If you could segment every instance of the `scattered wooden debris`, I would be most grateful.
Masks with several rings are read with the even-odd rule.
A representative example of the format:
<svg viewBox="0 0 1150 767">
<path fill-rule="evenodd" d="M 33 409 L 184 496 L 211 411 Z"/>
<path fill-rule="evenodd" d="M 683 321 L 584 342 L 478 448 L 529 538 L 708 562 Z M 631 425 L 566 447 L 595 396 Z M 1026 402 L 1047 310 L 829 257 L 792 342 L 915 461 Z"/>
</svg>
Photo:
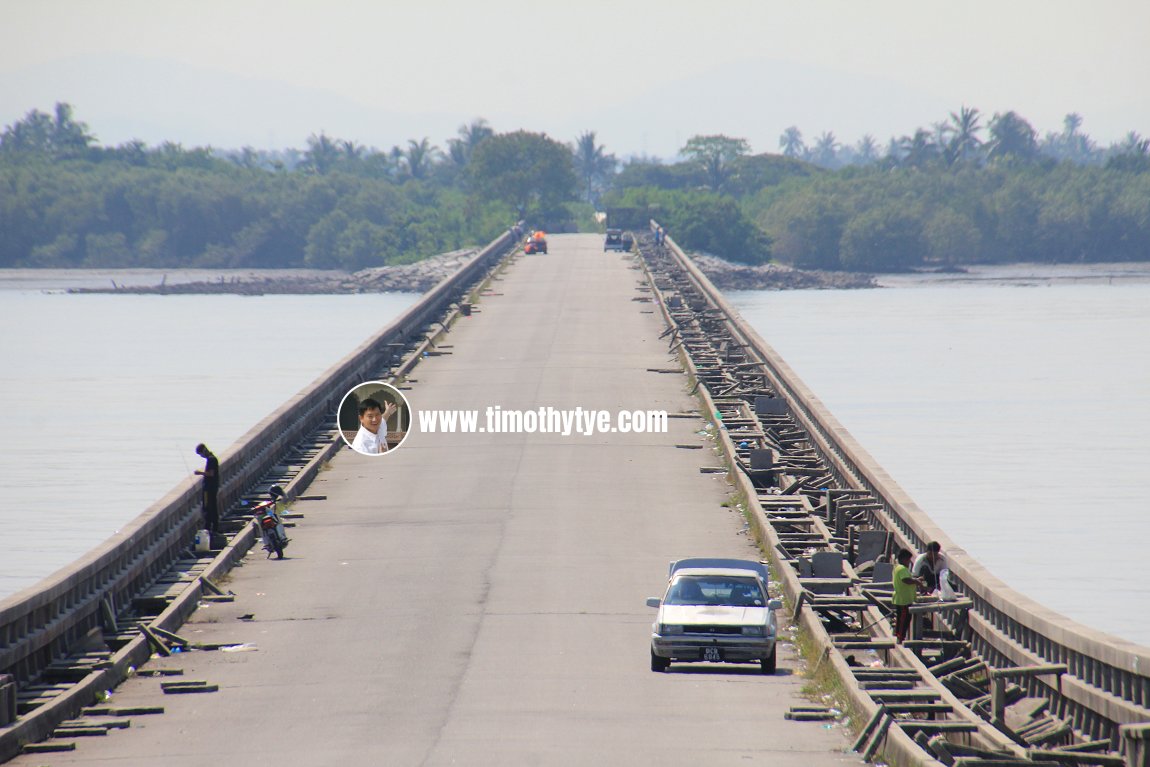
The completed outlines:
<svg viewBox="0 0 1150 767">
<path fill-rule="evenodd" d="M 123 717 L 146 715 L 163 714 L 166 710 L 161 706 L 143 706 L 141 707 L 90 707 L 82 709 L 81 713 L 85 716 L 104 716 Z"/>
<path fill-rule="evenodd" d="M 55 741 L 43 741 L 45 742 L 26 744 L 22 747 L 22 753 L 50 753 L 76 751 L 76 743 L 71 741 L 67 742 Z"/>
<path fill-rule="evenodd" d="M 830 708 L 819 706 L 796 706 L 790 708 L 784 715 L 784 719 L 795 721 L 819 721 L 834 720 L 837 716 L 837 712 Z"/>
<path fill-rule="evenodd" d="M 218 685 L 211 684 L 202 680 L 188 680 L 190 681 L 172 682 L 161 683 L 161 689 L 166 694 L 176 694 L 197 693 L 214 692 L 218 691 Z"/>
<path fill-rule="evenodd" d="M 84 737 L 107 736 L 109 727 L 65 723 L 58 727 L 53 732 L 52 737 Z"/>
</svg>

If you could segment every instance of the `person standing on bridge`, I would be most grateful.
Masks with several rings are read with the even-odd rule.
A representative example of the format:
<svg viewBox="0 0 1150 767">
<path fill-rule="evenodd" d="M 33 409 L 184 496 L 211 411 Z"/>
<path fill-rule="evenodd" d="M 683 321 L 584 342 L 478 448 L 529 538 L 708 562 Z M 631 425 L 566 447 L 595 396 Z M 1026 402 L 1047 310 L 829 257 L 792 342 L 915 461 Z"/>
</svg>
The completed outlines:
<svg viewBox="0 0 1150 767">
<path fill-rule="evenodd" d="M 195 449 L 196 453 L 205 460 L 205 466 L 203 470 L 195 470 L 195 474 L 203 477 L 203 512 L 206 529 L 213 534 L 218 532 L 218 513 L 219 465 L 218 458 L 201 442 Z"/>
<path fill-rule="evenodd" d="M 910 627 L 911 619 L 910 607 L 916 600 L 916 586 L 923 585 L 923 579 L 912 576 L 909 568 L 913 556 L 910 550 L 903 548 L 898 552 L 897 563 L 892 572 L 893 597 L 892 601 L 895 609 L 895 635 L 897 643 L 901 644 L 905 639 Z"/>
</svg>

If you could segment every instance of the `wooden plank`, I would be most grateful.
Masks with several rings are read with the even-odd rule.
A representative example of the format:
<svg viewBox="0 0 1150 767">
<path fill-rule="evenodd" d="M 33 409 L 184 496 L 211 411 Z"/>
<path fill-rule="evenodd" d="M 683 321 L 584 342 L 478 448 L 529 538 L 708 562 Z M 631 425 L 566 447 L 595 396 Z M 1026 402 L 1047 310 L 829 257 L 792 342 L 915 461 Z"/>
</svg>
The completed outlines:
<svg viewBox="0 0 1150 767">
<path fill-rule="evenodd" d="M 1033 750 L 1028 753 L 1029 758 L 1036 762 L 1056 762 L 1061 764 L 1082 765 L 1102 765 L 1106 767 L 1125 767 L 1126 762 L 1123 757 L 1113 754 L 1107 754 L 1092 752 L 1071 751 L 1063 749 L 1053 749 L 1049 750 Z"/>
<path fill-rule="evenodd" d="M 69 741 L 45 741 L 40 743 L 25 744 L 22 748 L 21 753 L 49 753 L 74 751 L 77 743 Z"/>
<path fill-rule="evenodd" d="M 871 733 L 878 725 L 881 720 L 887 716 L 887 711 L 881 704 L 872 715 L 852 746 L 851 750 L 857 752 L 861 750 L 869 738 Z"/>
<path fill-rule="evenodd" d="M 906 730 L 920 730 L 928 732 L 974 732 L 978 731 L 978 725 L 972 722 L 952 721 L 935 721 L 906 719 L 896 722 Z"/>
<path fill-rule="evenodd" d="M 1068 668 L 1066 664 L 1040 664 L 1042 665 L 1025 666 L 1002 668 L 994 668 L 989 670 L 989 674 L 991 678 L 1003 678 L 1026 677 L 1053 674 L 1062 674 L 1067 672 Z"/>
<path fill-rule="evenodd" d="M 941 695 L 939 693 L 929 690 L 888 691 L 880 690 L 869 691 L 870 697 L 877 702 L 902 701 L 910 701 L 914 700 L 935 702 L 941 699 Z"/>
<path fill-rule="evenodd" d="M 948 713 L 953 711 L 953 707 L 949 704 L 945 703 L 899 703 L 891 701 L 883 704 L 887 709 L 893 713 Z"/>
</svg>

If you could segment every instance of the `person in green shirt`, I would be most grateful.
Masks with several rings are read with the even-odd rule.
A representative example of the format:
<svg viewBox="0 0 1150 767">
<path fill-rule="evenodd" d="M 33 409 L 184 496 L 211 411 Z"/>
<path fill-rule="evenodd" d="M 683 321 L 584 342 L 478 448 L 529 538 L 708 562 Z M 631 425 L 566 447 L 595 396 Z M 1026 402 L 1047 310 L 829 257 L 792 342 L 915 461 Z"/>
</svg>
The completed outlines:
<svg viewBox="0 0 1150 767">
<path fill-rule="evenodd" d="M 895 633 L 896 641 L 901 644 L 904 640 L 909 630 L 911 618 L 910 607 L 914 602 L 916 597 L 916 587 L 924 584 L 924 579 L 912 576 L 909 568 L 913 555 L 910 550 L 903 548 L 897 554 L 897 564 L 892 571 L 893 603 L 896 614 Z"/>
</svg>

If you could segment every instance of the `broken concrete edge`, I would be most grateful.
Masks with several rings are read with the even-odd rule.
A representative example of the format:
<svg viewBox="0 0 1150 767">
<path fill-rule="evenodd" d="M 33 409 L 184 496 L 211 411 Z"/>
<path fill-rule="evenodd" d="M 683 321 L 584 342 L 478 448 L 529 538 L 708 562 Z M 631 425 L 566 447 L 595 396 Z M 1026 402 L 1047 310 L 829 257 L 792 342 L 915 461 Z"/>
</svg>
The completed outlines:
<svg viewBox="0 0 1150 767">
<path fill-rule="evenodd" d="M 880 707 L 858 684 L 850 668 L 812 612 L 802 611 L 798 624 L 811 640 L 819 654 L 826 653 L 834 672 L 853 707 L 867 716 L 873 716 Z M 760 550 L 771 561 L 777 581 L 793 604 L 803 591 L 796 573 L 779 561 L 775 545 L 779 542 L 760 509 L 748 506 L 747 515 Z M 901 727 L 887 728 L 881 738 L 881 754 L 886 762 L 897 767 L 942 767 L 942 763 L 922 748 Z M 727 476 L 733 487 L 751 503 L 758 496 L 746 472 L 730 470 Z M 729 467 L 738 465 L 736 448 L 726 431 L 716 426 L 713 433 Z M 642 259 L 643 269 L 652 288 L 657 296 L 661 313 L 668 327 L 676 327 L 662 292 L 658 288 L 646 260 Z M 713 423 L 716 404 L 705 386 L 695 385 L 693 392 L 704 403 L 703 418 Z M 700 381 L 693 359 L 681 347 L 678 354 L 690 381 Z M 880 739 L 876 738 L 873 744 L 878 751 Z"/>
<path fill-rule="evenodd" d="M 1065 661 L 1075 671 L 1053 684 L 1039 677 L 1034 684 L 1047 690 L 1062 717 L 1086 738 L 1099 737 L 1099 719 L 1108 722 L 1107 727 L 1150 720 L 1147 709 L 1129 690 L 1140 689 L 1146 682 L 1145 668 L 1150 667 L 1150 648 L 1079 623 L 1012 589 L 951 540 L 835 418 L 770 345 L 739 315 L 672 241 L 668 244 L 714 305 L 723 309 L 744 339 L 770 363 L 766 371 L 775 388 L 793 402 L 804 404 L 794 412 L 812 439 L 821 445 L 828 461 L 835 461 L 844 473 L 854 473 L 882 497 L 891 511 L 874 513 L 889 520 L 884 526 L 906 547 L 922 549 L 927 541 L 939 541 L 946 552 L 951 571 L 959 580 L 966 595 L 976 601 L 976 609 L 970 610 L 972 628 L 978 615 L 982 623 L 974 632 L 975 646 L 982 655 L 1000 656 L 1011 665 Z M 832 441 L 838 450 L 825 449 Z"/>
<path fill-rule="evenodd" d="M 50 701 L 9 725 L 0 728 L 0 764 L 19 754 L 25 745 L 42 741 L 63 721 L 73 718 L 94 700 L 99 691 L 113 689 L 128 677 L 131 669 L 141 667 L 151 655 L 149 641 L 142 631 L 138 636 L 114 654 L 110 668 L 95 671 Z M 237 441 L 246 447 L 254 443 L 264 444 L 263 434 L 287 409 L 298 409 L 300 400 L 322 381 L 326 381 L 366 350 L 375 347 L 386 334 L 403 331 L 408 325 L 418 326 L 421 313 L 444 300 L 455 288 L 489 281 L 496 268 L 515 253 L 515 243 L 507 232 L 485 247 L 454 274 L 447 276 L 380 333 L 368 340 L 323 374 L 317 382 L 254 426 Z M 198 605 L 206 588 L 198 577 L 150 624 L 171 631 L 177 630 Z M 254 526 L 246 525 L 217 556 L 202 576 L 213 581 L 226 572 L 251 548 L 255 539 Z M 193 480 L 185 480 L 153 507 L 172 497 L 191 498 L 198 493 Z M 314 469 L 304 482 L 302 470 L 293 480 L 294 494 L 298 494 L 317 473 L 320 463 L 315 463 Z M 106 544 L 85 557 L 82 561 L 105 555 Z M 230 448 L 223 458 L 238 461 L 239 453 Z M 459 307 L 447 304 L 447 316 L 454 319 Z M 417 354 L 406 361 L 409 369 L 415 366 L 422 355 Z M 335 453 L 341 443 L 337 434 L 331 449 Z M 183 524 L 190 531 L 199 525 L 190 521 Z M 60 577 L 73 577 L 67 573 Z"/>
<path fill-rule="evenodd" d="M 285 500 L 290 502 L 298 499 L 318 474 L 322 467 L 332 459 L 345 444 L 337 430 L 332 436 L 331 441 L 318 451 L 290 481 L 282 486 Z"/>
<path fill-rule="evenodd" d="M 0 730 L 0 763 L 19 755 L 25 746 L 45 740 L 64 722 L 82 714 L 82 709 L 90 706 L 100 692 L 113 689 L 130 676 L 133 670 L 144 666 L 153 654 L 146 633 L 142 632 L 111 657 L 111 666 L 90 674 L 54 699 L 24 716 L 11 725 Z M 191 582 L 162 613 L 151 621 L 150 625 L 171 632 L 177 631 L 196 609 L 207 587 L 202 584 L 201 578 L 215 580 L 233 568 L 251 547 L 255 539 L 255 529 L 249 525 L 234 536 L 226 547 L 220 551 L 201 575 Z"/>
</svg>

